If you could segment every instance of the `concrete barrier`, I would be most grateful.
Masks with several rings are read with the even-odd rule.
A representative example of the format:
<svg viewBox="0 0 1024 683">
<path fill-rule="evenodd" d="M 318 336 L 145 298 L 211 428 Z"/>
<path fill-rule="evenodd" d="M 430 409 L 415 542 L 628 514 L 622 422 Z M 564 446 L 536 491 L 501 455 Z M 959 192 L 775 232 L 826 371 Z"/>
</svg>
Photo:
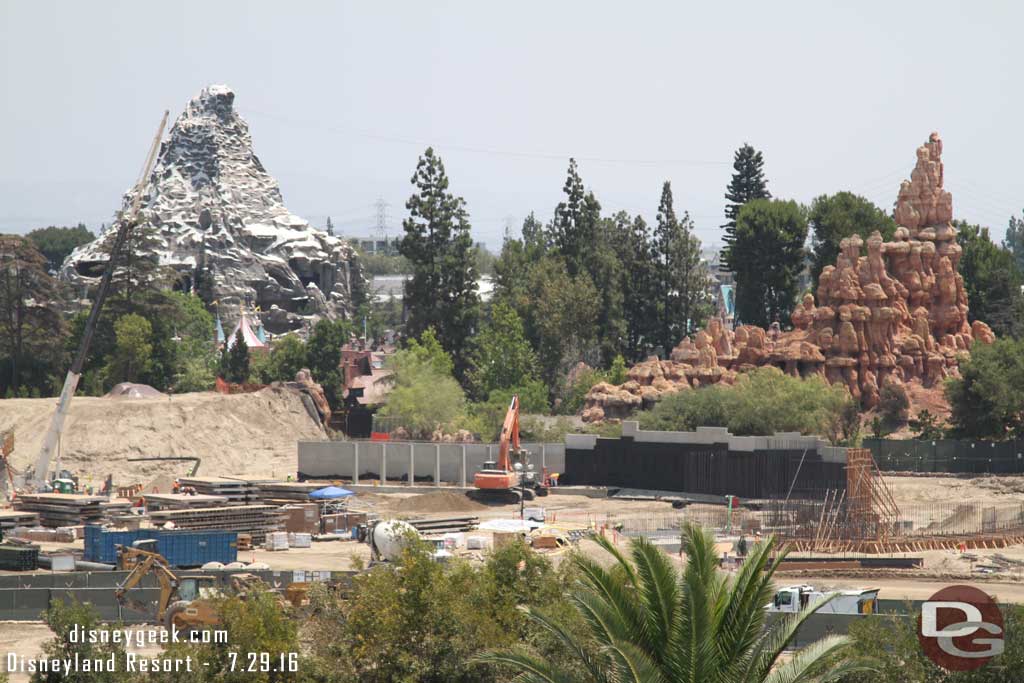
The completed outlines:
<svg viewBox="0 0 1024 683">
<path fill-rule="evenodd" d="M 471 485 L 474 473 L 483 467 L 484 462 L 496 460 L 498 456 L 498 444 L 458 444 L 417 442 L 323 441 L 317 442 L 298 442 L 298 474 L 300 479 L 337 479 L 359 484 L 369 484 L 373 480 L 395 484 L 425 484 L 462 486 Z M 530 460 L 539 475 L 545 467 L 550 472 L 565 472 L 565 443 L 532 443 L 522 445 L 530 454 Z"/>
</svg>

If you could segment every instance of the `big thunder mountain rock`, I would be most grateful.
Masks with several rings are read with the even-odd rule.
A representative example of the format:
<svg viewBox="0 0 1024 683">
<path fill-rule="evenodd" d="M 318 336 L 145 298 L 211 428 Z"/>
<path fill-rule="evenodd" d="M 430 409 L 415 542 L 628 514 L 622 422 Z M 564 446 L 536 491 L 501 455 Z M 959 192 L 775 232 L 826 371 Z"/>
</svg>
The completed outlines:
<svg viewBox="0 0 1024 683">
<path fill-rule="evenodd" d="M 586 396 L 583 418 L 589 421 L 623 417 L 640 405 L 648 407 L 668 393 L 721 382 L 732 383 L 740 372 L 767 365 L 794 376 L 820 375 L 832 384 L 841 383 L 866 411 L 877 407 L 883 387 L 906 394 L 908 384 L 915 383 L 926 389 L 939 387 L 942 380 L 958 374 L 958 356 L 969 351 L 973 343 L 992 343 L 995 337 L 988 325 L 980 321 L 968 322 L 968 303 L 962 277 L 957 270 L 961 254 L 952 220 L 952 196 L 943 187 L 942 141 L 936 132 L 917 151 L 917 161 L 910 179 L 902 182 L 893 212 L 898 225 L 893 242 L 885 242 L 877 230 L 865 240 L 856 234 L 842 240 L 835 264 L 823 268 L 815 297 L 807 293 L 791 314 L 792 330 L 784 332 L 743 325 L 732 331 L 715 318 L 691 340 L 686 337 L 672 352 L 668 361 L 651 358 L 629 369 L 629 381 L 620 386 L 597 385 Z"/>
<path fill-rule="evenodd" d="M 353 312 L 353 294 L 367 287 L 353 250 L 346 242 L 310 226 L 308 222 L 287 210 L 277 181 L 268 173 L 254 152 L 249 127 L 234 108 L 235 93 L 225 85 L 211 85 L 191 99 L 163 142 L 153 171 L 144 187 L 139 232 L 148 235 L 140 254 L 176 272 L 176 286 L 189 290 L 201 276 L 209 279 L 211 297 L 219 301 L 224 315 L 230 320 L 243 303 L 261 307 L 264 326 L 276 334 L 301 327 L 313 318 L 348 318 Z M 62 265 L 61 277 L 79 287 L 98 284 L 116 231 L 116 224 L 94 241 L 75 250 Z M 129 207 L 135 196 L 131 190 L 123 197 L 123 208 Z"/>
</svg>

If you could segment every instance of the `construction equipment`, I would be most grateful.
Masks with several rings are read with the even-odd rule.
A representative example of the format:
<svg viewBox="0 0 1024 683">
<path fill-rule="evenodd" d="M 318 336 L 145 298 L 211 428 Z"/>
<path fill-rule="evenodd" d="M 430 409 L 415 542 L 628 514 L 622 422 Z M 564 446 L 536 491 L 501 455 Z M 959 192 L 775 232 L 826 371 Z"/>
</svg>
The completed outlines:
<svg viewBox="0 0 1024 683">
<path fill-rule="evenodd" d="M 15 441 L 15 435 L 14 430 L 7 430 L 0 433 L 0 465 L 4 469 L 0 474 L 0 494 L 7 498 L 7 494 L 13 489 L 13 469 L 10 463 L 14 449 Z"/>
<path fill-rule="evenodd" d="M 533 500 L 535 495 L 546 495 L 547 489 L 543 483 L 537 481 L 532 466 L 528 461 L 528 452 L 520 447 L 519 421 L 520 407 L 518 395 L 513 395 L 503 423 L 499 441 L 499 460 L 485 462 L 482 469 L 475 473 L 474 480 L 475 490 L 470 493 L 471 497 L 485 501 L 515 503 L 520 503 L 524 500 Z"/>
<path fill-rule="evenodd" d="M 140 539 L 131 546 L 117 546 L 118 557 L 117 564 L 119 570 L 131 570 L 115 591 L 115 596 L 119 604 L 147 614 L 150 607 L 131 598 L 129 592 L 138 585 L 147 574 L 154 573 L 160 586 L 160 596 L 157 603 L 154 621 L 161 623 L 168 629 L 175 628 L 186 632 L 205 629 L 222 623 L 214 601 L 225 594 L 218 586 L 217 577 L 210 575 L 177 575 L 170 567 L 166 559 L 156 549 L 156 539 Z M 249 573 L 235 573 L 230 576 L 231 593 L 244 599 L 247 594 L 253 591 L 266 589 L 266 584 L 257 575 Z M 288 600 L 295 604 L 301 604 L 306 592 L 300 587 L 288 595 Z M 283 609 L 286 605 L 285 598 L 278 594 L 277 599 Z"/>
<path fill-rule="evenodd" d="M 138 224 L 140 207 L 144 187 L 153 169 L 169 114 L 165 111 L 142 171 L 133 190 L 134 196 L 128 212 L 120 214 L 115 239 L 94 300 L 83 330 L 81 341 L 72 365 L 66 376 L 57 407 L 43 441 L 42 447 L 34 466 L 25 473 L 25 485 L 40 491 L 49 480 L 49 469 L 58 447 L 72 398 L 76 390 L 104 302 L 107 296 L 116 262 L 129 233 Z"/>
<path fill-rule="evenodd" d="M 180 577 L 172 571 L 164 557 L 148 547 L 155 548 L 155 540 L 139 541 L 132 547 L 118 546 L 118 568 L 131 570 L 115 591 L 115 596 L 119 604 L 144 613 L 149 612 L 149 607 L 131 598 L 129 592 L 139 584 L 145 576 L 154 573 L 160 586 L 160 596 L 156 607 L 155 621 L 162 623 L 169 629 L 173 627 L 186 630 L 200 629 L 221 623 L 219 617 L 206 595 L 214 588 L 214 578 L 205 576 L 190 576 Z"/>
<path fill-rule="evenodd" d="M 193 456 L 152 456 L 150 457 L 127 458 L 127 462 L 173 461 L 179 461 L 194 462 L 193 466 L 187 474 L 188 477 L 195 477 L 201 464 L 201 458 Z"/>
</svg>

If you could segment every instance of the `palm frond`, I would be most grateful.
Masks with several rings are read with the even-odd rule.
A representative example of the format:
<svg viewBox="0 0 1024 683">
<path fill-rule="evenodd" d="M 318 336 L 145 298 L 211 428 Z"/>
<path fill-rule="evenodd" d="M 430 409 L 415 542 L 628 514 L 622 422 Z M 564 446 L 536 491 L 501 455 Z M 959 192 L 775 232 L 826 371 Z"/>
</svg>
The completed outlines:
<svg viewBox="0 0 1024 683">
<path fill-rule="evenodd" d="M 667 557 L 661 550 L 645 538 L 638 538 L 631 545 L 632 555 L 639 579 L 640 595 L 646 608 L 645 639 L 645 649 L 653 655 L 656 660 L 660 660 L 668 647 L 675 622 L 680 611 L 679 576 Z"/>
<path fill-rule="evenodd" d="M 714 612 L 719 602 L 723 581 L 718 570 L 712 537 L 697 526 L 687 524 L 683 534 L 683 549 L 687 556 L 687 564 L 681 579 L 681 610 L 678 631 L 673 633 L 670 663 L 672 668 L 682 680 L 700 683 L 713 679 L 714 673 L 719 667 L 719 650 L 715 641 Z"/>
<path fill-rule="evenodd" d="M 666 678 L 649 655 L 632 643 L 622 642 L 611 645 L 608 650 L 616 664 L 616 681 L 623 683 L 675 683 L 675 681 Z"/>
<path fill-rule="evenodd" d="M 579 639 L 572 633 L 568 631 L 557 621 L 545 612 L 527 607 L 520 607 L 533 622 L 553 636 L 567 651 L 571 653 L 587 675 L 586 680 L 592 683 L 608 683 L 609 679 L 607 675 L 607 662 L 595 659 L 581 644 Z"/>
<path fill-rule="evenodd" d="M 791 659 L 773 668 L 762 680 L 766 683 L 798 683 L 809 680 L 809 676 L 813 667 L 826 657 L 849 644 L 852 640 L 847 636 L 833 635 L 820 639 L 796 652 Z M 844 669 L 843 673 L 847 673 L 855 669 Z"/>
<path fill-rule="evenodd" d="M 595 542 L 607 552 L 612 555 L 619 567 L 624 571 L 628 578 L 631 585 L 637 586 L 638 582 L 636 571 L 633 566 L 621 551 L 610 541 L 602 535 L 598 535 L 594 537 Z"/>
<path fill-rule="evenodd" d="M 555 668 L 545 661 L 537 657 L 521 653 L 508 651 L 489 651 L 475 656 L 470 660 L 478 663 L 512 667 L 519 671 L 514 680 L 520 683 L 581 683 L 581 679 Z"/>
<path fill-rule="evenodd" d="M 780 656 L 795 636 L 801 626 L 815 613 L 822 607 L 833 599 L 837 594 L 830 593 L 815 601 L 796 614 L 782 616 L 777 620 L 764 632 L 755 645 L 749 652 L 750 656 L 747 667 L 748 672 L 746 680 L 761 680 L 773 667 Z"/>
<path fill-rule="evenodd" d="M 756 545 L 729 586 L 727 604 L 717 623 L 718 641 L 724 657 L 727 661 L 735 660 L 752 647 L 762 632 L 766 617 L 763 607 L 772 595 L 772 573 L 764 571 L 775 544 L 774 537 Z"/>
<path fill-rule="evenodd" d="M 593 561 L 586 558 L 578 558 L 576 563 L 581 576 L 580 580 L 581 586 L 576 595 L 594 595 L 606 604 L 606 609 L 600 611 L 604 613 L 608 611 L 614 612 L 615 620 L 632 630 L 640 630 L 644 628 L 645 617 L 643 613 L 644 606 L 638 602 L 635 588 L 620 577 L 616 576 Z"/>
</svg>

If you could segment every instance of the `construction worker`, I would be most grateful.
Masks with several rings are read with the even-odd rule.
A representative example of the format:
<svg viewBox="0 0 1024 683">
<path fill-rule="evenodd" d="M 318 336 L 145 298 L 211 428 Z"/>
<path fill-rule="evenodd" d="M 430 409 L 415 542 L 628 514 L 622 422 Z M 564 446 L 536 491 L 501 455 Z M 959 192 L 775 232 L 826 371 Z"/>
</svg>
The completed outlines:
<svg viewBox="0 0 1024 683">
<path fill-rule="evenodd" d="M 180 492 L 181 485 L 179 479 L 175 479 L 172 488 L 172 493 L 176 494 Z"/>
</svg>

